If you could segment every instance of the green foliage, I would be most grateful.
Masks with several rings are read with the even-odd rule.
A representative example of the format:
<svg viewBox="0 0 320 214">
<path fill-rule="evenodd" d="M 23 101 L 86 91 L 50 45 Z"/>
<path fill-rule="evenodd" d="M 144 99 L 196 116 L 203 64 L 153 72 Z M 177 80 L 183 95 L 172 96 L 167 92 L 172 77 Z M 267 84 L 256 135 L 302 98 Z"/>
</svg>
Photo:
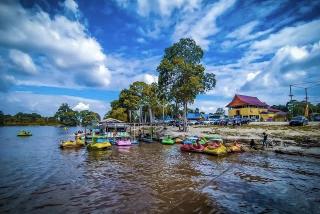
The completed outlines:
<svg viewBox="0 0 320 214">
<path fill-rule="evenodd" d="M 100 115 L 94 112 L 86 110 L 80 112 L 74 111 L 70 108 L 68 104 L 63 103 L 53 117 L 44 117 L 39 114 L 35 113 L 27 114 L 29 113 L 24 113 L 20 112 L 15 115 L 6 115 L 0 110 L 0 126 L 5 125 L 57 125 L 74 126 L 79 124 L 84 125 L 89 125 L 96 122 L 100 121 Z"/>
<path fill-rule="evenodd" d="M 180 103 L 192 103 L 196 97 L 199 93 L 203 93 L 214 88 L 216 83 L 215 76 L 214 74 L 205 74 L 204 71 L 205 69 L 200 63 L 203 56 L 203 52 L 201 48 L 196 44 L 194 40 L 188 38 L 186 39 L 182 39 L 177 43 L 170 47 L 165 49 L 165 54 L 160 64 L 157 69 L 159 73 L 159 82 L 158 82 L 160 90 L 164 92 L 166 99 Z"/>
<path fill-rule="evenodd" d="M 118 107 L 119 108 L 114 108 L 106 114 L 104 118 L 105 118 L 105 119 L 110 117 L 111 118 L 117 119 L 123 121 L 127 122 L 128 120 L 128 116 L 126 112 L 127 110 L 126 108 Z"/>
<path fill-rule="evenodd" d="M 225 115 L 225 110 L 222 108 L 217 108 L 216 113 L 214 114 L 221 116 Z"/>
<path fill-rule="evenodd" d="M 55 116 L 60 122 L 60 123 L 66 126 L 76 126 L 78 123 L 78 117 L 77 112 L 72 110 L 67 103 L 62 103 L 57 112 L 56 111 Z"/>
<path fill-rule="evenodd" d="M 149 117 L 151 121 L 153 117 L 153 111 L 160 112 L 160 102 L 158 98 L 158 89 L 157 84 L 154 83 L 149 85 L 143 82 L 138 81 L 131 84 L 128 89 L 124 89 L 120 92 L 119 99 L 111 102 L 111 109 L 105 116 L 105 118 L 110 117 L 121 120 L 128 121 L 130 118 L 130 111 L 132 116 L 131 121 L 133 121 L 133 116 L 135 112 L 139 110 L 144 111 L 144 110 L 148 111 Z"/>
<path fill-rule="evenodd" d="M 79 116 L 79 122 L 80 122 L 82 126 L 88 126 L 99 122 L 100 120 L 100 115 L 94 112 L 86 110 L 85 110 L 78 112 Z"/>
<path fill-rule="evenodd" d="M 272 108 L 283 111 L 284 112 L 288 112 L 288 107 L 285 105 L 272 105 L 271 108 Z"/>
<path fill-rule="evenodd" d="M 293 100 L 291 101 L 289 101 L 286 105 L 286 109 L 288 110 L 289 114 L 289 119 L 290 119 L 295 116 L 302 115 L 304 115 L 305 111 L 306 104 L 305 101 L 301 101 Z M 320 113 L 320 103 L 319 103 L 315 105 L 311 103 L 308 103 L 309 113 L 309 114 Z"/>
<path fill-rule="evenodd" d="M 24 113 L 20 112 L 15 115 L 5 115 L 1 110 L 0 113 L 0 124 L 1 126 L 8 125 L 6 126 L 15 125 L 57 125 L 60 123 L 53 117 L 43 117 L 40 115 L 36 113 L 30 113 L 32 114 Z"/>
<path fill-rule="evenodd" d="M 185 39 L 180 39 L 180 41 L 165 49 L 165 53 L 160 65 L 156 68 L 159 73 L 159 78 L 158 82 L 159 88 L 163 93 L 165 98 L 169 101 L 173 101 L 177 103 L 182 103 L 184 107 L 184 112 L 185 124 L 186 126 L 186 121 L 187 103 L 193 103 L 197 95 L 205 92 L 214 88 L 216 84 L 215 75 L 210 73 L 205 74 L 205 68 L 200 63 L 203 56 L 203 52 L 200 46 L 197 45 L 194 40 L 187 38 Z"/>
</svg>

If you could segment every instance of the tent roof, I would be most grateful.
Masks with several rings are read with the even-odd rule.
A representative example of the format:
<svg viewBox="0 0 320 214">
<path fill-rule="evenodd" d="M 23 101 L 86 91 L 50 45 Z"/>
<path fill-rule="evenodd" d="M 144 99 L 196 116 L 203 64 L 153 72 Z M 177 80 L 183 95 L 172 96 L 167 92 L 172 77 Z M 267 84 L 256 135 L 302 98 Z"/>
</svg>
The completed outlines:
<svg viewBox="0 0 320 214">
<path fill-rule="evenodd" d="M 108 119 L 101 120 L 100 123 L 126 123 L 123 121 L 112 118 L 106 118 Z"/>
</svg>

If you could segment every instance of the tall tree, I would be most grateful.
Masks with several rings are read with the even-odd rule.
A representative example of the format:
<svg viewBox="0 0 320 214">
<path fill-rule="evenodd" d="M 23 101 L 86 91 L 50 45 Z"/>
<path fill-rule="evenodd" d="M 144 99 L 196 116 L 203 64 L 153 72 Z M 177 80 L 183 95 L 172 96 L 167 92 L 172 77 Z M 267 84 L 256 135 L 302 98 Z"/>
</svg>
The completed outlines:
<svg viewBox="0 0 320 214">
<path fill-rule="evenodd" d="M 100 115 L 97 113 L 87 110 L 84 110 L 79 112 L 80 121 L 82 126 L 86 126 L 96 123 L 100 121 Z"/>
<path fill-rule="evenodd" d="M 159 73 L 159 79 L 158 81 L 159 89 L 163 91 L 167 100 L 173 101 L 178 103 L 182 103 L 184 108 L 184 131 L 186 131 L 187 119 L 187 107 L 189 103 L 193 103 L 197 95 L 205 92 L 214 88 L 216 83 L 215 75 L 211 73 L 204 73 L 205 69 L 200 63 L 203 56 L 203 51 L 200 46 L 198 46 L 194 40 L 189 38 L 185 38 L 165 49 L 165 53 L 161 62 L 157 69 Z"/>
<path fill-rule="evenodd" d="M 126 112 L 126 109 L 121 107 L 117 108 L 115 108 L 110 110 L 107 114 L 108 115 L 104 117 L 106 118 L 109 117 L 123 121 L 127 122 L 128 120 L 128 116 Z"/>
<path fill-rule="evenodd" d="M 55 116 L 63 125 L 70 126 L 76 126 L 78 123 L 77 112 L 72 110 L 67 103 L 62 103 L 61 105 L 55 114 Z"/>
</svg>

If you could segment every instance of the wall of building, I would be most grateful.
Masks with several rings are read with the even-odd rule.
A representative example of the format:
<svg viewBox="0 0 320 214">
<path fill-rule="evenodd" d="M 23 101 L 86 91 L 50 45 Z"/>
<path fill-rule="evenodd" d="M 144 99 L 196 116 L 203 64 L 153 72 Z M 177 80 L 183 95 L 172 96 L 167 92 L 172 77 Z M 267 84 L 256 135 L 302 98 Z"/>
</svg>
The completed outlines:
<svg viewBox="0 0 320 214">
<path fill-rule="evenodd" d="M 229 117 L 233 117 L 238 115 L 237 112 L 238 110 L 241 117 L 259 116 L 260 119 L 261 112 L 265 112 L 268 110 L 264 108 L 262 108 L 246 107 L 244 108 L 237 108 L 229 109 L 228 113 Z"/>
<path fill-rule="evenodd" d="M 267 121 L 271 119 L 273 122 L 274 115 L 276 114 L 272 113 L 269 112 L 268 114 L 261 114 L 260 116 L 264 122 Z"/>
</svg>

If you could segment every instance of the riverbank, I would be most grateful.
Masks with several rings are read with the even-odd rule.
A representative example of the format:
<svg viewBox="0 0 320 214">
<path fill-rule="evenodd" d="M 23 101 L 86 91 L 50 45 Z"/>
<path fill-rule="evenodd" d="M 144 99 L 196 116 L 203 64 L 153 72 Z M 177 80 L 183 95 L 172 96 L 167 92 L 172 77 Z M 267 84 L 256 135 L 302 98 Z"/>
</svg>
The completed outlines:
<svg viewBox="0 0 320 214">
<path fill-rule="evenodd" d="M 287 154 L 311 156 L 320 158 L 320 127 L 319 123 L 312 123 L 311 125 L 300 127 L 293 127 L 282 124 L 269 124 L 271 123 L 262 125 L 254 124 L 233 127 L 231 126 L 226 127 L 222 126 L 193 126 L 189 127 L 188 132 L 181 132 L 175 127 L 168 127 L 164 134 L 167 134 L 176 137 L 183 137 L 196 135 L 197 136 L 202 136 L 208 134 L 220 134 L 226 143 L 230 143 L 236 141 L 243 145 L 245 149 L 249 150 L 249 145 L 252 138 L 261 150 L 262 140 L 262 133 L 266 132 L 270 141 L 272 142 L 273 146 L 265 150 Z"/>
</svg>

